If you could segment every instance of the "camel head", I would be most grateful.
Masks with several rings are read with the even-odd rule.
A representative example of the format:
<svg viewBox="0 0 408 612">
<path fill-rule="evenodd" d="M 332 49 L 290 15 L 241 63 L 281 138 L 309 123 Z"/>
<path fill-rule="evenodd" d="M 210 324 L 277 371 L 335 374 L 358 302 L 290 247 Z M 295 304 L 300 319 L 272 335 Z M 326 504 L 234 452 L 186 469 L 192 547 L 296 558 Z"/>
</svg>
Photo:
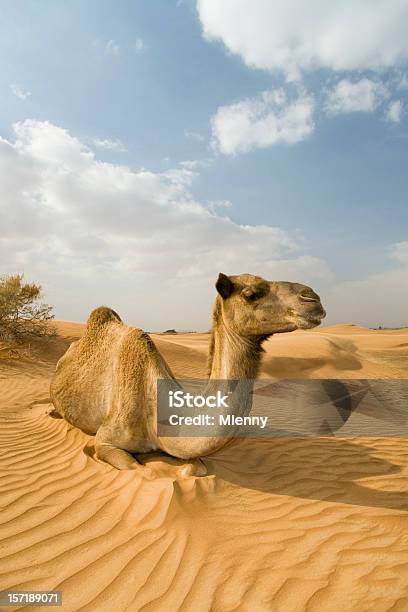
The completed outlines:
<svg viewBox="0 0 408 612">
<path fill-rule="evenodd" d="M 297 329 L 308 329 L 319 325 L 326 314 L 321 304 L 319 296 L 309 287 L 301 284 L 281 281 L 267 281 L 260 277 L 248 274 L 230 276 L 220 273 L 216 283 L 218 307 L 223 321 L 227 328 L 242 336 L 266 336 L 276 333 L 293 331 Z"/>
</svg>

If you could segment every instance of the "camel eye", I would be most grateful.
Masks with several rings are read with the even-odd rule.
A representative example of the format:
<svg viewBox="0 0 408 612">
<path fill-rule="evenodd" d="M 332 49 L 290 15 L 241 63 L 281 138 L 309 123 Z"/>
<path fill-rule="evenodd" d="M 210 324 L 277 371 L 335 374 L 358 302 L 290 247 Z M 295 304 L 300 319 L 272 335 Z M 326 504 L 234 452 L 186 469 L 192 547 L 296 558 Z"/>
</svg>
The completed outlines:
<svg viewBox="0 0 408 612">
<path fill-rule="evenodd" d="M 247 288 L 242 291 L 242 294 L 244 298 L 247 302 L 254 302 L 257 298 L 258 297 L 256 292 L 253 289 Z"/>
</svg>

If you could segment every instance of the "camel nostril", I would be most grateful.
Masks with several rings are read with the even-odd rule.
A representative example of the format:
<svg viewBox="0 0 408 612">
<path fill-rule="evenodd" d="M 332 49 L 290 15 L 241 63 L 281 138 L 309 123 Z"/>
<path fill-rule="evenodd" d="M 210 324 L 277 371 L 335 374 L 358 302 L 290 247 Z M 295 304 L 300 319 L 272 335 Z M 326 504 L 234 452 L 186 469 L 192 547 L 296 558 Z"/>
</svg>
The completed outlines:
<svg viewBox="0 0 408 612">
<path fill-rule="evenodd" d="M 305 292 L 299 295 L 299 299 L 304 302 L 309 302 L 320 303 L 320 297 L 316 294 L 313 292 Z"/>
</svg>

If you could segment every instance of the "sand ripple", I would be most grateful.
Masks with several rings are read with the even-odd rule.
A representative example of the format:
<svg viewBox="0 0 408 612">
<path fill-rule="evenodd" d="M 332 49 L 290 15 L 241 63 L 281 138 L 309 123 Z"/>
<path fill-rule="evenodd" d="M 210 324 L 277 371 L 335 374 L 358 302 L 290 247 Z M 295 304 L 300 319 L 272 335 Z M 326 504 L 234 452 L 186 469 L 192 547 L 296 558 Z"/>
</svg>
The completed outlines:
<svg viewBox="0 0 408 612">
<path fill-rule="evenodd" d="M 378 438 L 351 440 L 332 438 L 306 439 L 242 440 L 206 460 L 210 476 L 177 481 L 176 466 L 155 455 L 149 459 L 157 477 L 153 482 L 140 479 L 135 473 L 120 472 L 92 458 L 92 439 L 63 421 L 46 417 L 48 380 L 53 367 L 52 360 L 41 362 L 34 370 L 25 364 L 0 370 L 0 589 L 63 590 L 64 610 L 108 611 L 135 610 L 153 611 L 262 610 L 292 612 L 408 610 L 408 447 L 406 440 Z M 192 364 L 194 349 L 190 345 L 187 359 L 191 367 L 203 368 L 202 357 Z M 176 367 L 182 370 L 182 343 L 176 352 Z"/>
</svg>

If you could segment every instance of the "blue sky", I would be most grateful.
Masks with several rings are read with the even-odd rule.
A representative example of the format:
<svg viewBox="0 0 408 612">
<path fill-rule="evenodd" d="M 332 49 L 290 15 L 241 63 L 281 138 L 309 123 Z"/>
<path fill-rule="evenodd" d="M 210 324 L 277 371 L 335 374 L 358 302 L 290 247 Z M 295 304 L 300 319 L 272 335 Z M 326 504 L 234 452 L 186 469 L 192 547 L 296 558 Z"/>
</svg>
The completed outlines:
<svg viewBox="0 0 408 612">
<path fill-rule="evenodd" d="M 375 11 L 367 0 L 326 3 L 314 0 L 306 13 L 299 0 L 244 0 L 124 1 L 116 3 L 105 1 L 3 1 L 0 8 L 0 134 L 5 155 L 0 156 L 0 172 L 5 186 L 0 234 L 3 273 L 21 272 L 42 282 L 59 318 L 83 319 L 99 302 L 110 303 L 136 324 L 146 327 L 206 328 L 216 274 L 247 272 L 312 284 L 328 304 L 328 321 L 394 325 L 407 324 L 408 266 L 407 150 L 408 46 L 404 32 L 408 23 L 408 1 L 398 0 L 377 1 Z M 163 300 L 168 302 L 167 312 L 160 308 Z"/>
</svg>

